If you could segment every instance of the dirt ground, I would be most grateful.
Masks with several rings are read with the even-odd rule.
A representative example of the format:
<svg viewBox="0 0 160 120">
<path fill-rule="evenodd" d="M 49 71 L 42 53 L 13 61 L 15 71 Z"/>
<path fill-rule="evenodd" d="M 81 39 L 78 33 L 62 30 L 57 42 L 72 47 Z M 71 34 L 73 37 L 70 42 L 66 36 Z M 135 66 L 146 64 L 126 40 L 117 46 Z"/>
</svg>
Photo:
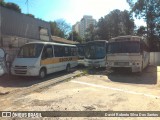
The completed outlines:
<svg viewBox="0 0 160 120">
<path fill-rule="evenodd" d="M 82 76 L 77 77 L 58 84 L 34 91 L 28 94 L 20 94 L 14 97 L 14 95 L 6 97 L 0 97 L 1 106 L 0 109 L 2 111 L 61 111 L 159 111 L 160 109 L 160 67 L 150 66 L 143 71 L 143 73 L 139 74 L 131 73 L 127 73 L 123 71 L 117 72 L 110 72 L 107 70 L 94 70 L 89 74 Z M 77 118 L 80 119 L 114 119 L 118 120 L 123 118 Z M 78 119 L 76 118 L 54 118 L 57 119 Z M 154 119 L 159 119 L 157 118 L 148 118 L 146 120 Z M 139 119 L 137 118 L 124 118 L 127 119 Z M 145 119 L 147 118 L 138 118 L 141 119 Z"/>
</svg>

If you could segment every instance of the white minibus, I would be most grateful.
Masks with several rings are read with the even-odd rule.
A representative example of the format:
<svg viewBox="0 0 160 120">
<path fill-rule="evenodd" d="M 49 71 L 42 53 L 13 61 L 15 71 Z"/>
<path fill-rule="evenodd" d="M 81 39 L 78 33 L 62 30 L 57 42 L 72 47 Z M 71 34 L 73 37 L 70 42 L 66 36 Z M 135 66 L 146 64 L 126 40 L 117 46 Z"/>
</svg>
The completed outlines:
<svg viewBox="0 0 160 120">
<path fill-rule="evenodd" d="M 11 73 L 14 75 L 27 76 L 40 76 L 38 77 L 43 78 L 48 74 L 53 73 L 59 71 L 65 70 L 70 71 L 70 68 L 77 66 L 78 62 L 77 63 L 78 58 L 77 49 L 76 45 L 63 44 L 59 43 L 47 42 L 30 42 L 32 43 L 28 43 L 21 47 L 19 52 L 14 60 L 12 64 L 11 71 Z"/>
</svg>

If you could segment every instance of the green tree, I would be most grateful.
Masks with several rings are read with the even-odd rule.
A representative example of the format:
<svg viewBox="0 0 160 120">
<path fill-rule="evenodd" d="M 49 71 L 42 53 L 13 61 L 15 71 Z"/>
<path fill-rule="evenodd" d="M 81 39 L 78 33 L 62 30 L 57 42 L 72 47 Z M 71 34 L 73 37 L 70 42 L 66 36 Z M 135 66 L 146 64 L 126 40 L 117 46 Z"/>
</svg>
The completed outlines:
<svg viewBox="0 0 160 120">
<path fill-rule="evenodd" d="M 82 39 L 76 31 L 72 31 L 74 32 L 70 32 L 69 35 L 68 40 L 72 40 L 77 42 L 82 43 Z"/>
<path fill-rule="evenodd" d="M 96 30 L 94 25 L 92 24 L 91 23 L 87 29 L 86 28 L 85 35 L 85 40 L 86 42 L 95 40 L 96 38 Z"/>
<path fill-rule="evenodd" d="M 109 17 L 105 18 L 101 17 L 98 22 L 98 26 L 97 24 L 98 27 L 97 34 L 100 38 L 101 39 L 106 39 L 110 38 L 110 33 L 109 32 L 110 28 L 108 28 L 112 25 L 107 24 L 110 22 L 106 22 L 110 20 L 107 20 L 108 18 Z"/>
<path fill-rule="evenodd" d="M 146 27 L 142 26 L 141 25 L 138 29 L 136 34 L 139 36 L 148 36 L 146 35 L 147 31 L 146 33 Z"/>
<path fill-rule="evenodd" d="M 147 37 L 149 41 L 150 49 L 151 51 L 154 50 L 155 46 L 154 45 L 156 41 L 158 35 L 160 38 L 160 27 L 159 29 L 160 23 L 160 0 L 127 0 L 127 1 L 129 4 L 131 8 L 131 12 L 134 13 L 137 18 L 141 18 L 145 20 L 147 25 Z"/>
<path fill-rule="evenodd" d="M 134 31 L 134 21 L 132 17 L 129 13 L 129 12 L 125 10 L 124 11 L 116 10 L 118 9 L 111 11 L 110 13 L 103 18 L 100 19 L 98 23 L 98 29 L 97 34 L 99 35 L 100 39 L 107 39 L 107 40 L 113 37 L 115 37 L 121 35 L 132 35 Z"/>
<path fill-rule="evenodd" d="M 17 4 L 13 3 L 7 3 L 6 2 L 5 7 L 11 9 L 20 13 L 21 13 L 21 9 L 20 8 Z"/>
<path fill-rule="evenodd" d="M 71 25 L 70 25 L 63 19 L 59 19 L 55 21 L 57 25 L 57 26 L 64 34 L 64 38 L 67 38 L 69 33 L 70 33 L 71 29 Z"/>
<path fill-rule="evenodd" d="M 36 17 L 32 14 L 26 14 L 26 15 L 31 17 L 34 18 Z"/>
<path fill-rule="evenodd" d="M 50 22 L 51 31 L 51 35 L 60 37 L 64 38 L 65 37 L 64 33 L 58 26 L 56 22 Z"/>
<path fill-rule="evenodd" d="M 4 0 L 0 0 L 0 6 L 6 7 L 5 6 L 6 2 L 5 4 Z"/>
<path fill-rule="evenodd" d="M 127 10 L 123 10 L 125 11 L 122 11 L 120 16 L 121 18 L 121 22 L 123 26 L 122 28 L 124 29 L 122 33 L 124 35 L 129 35 L 134 33 L 134 29 L 135 25 L 134 27 L 134 21 L 132 16 Z"/>
</svg>

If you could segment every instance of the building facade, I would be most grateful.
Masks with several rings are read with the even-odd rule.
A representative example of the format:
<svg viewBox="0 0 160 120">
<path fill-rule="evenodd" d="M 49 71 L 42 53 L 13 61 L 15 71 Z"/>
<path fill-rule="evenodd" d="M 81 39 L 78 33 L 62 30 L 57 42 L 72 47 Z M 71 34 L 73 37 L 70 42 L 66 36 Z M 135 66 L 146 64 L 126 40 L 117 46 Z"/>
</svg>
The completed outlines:
<svg viewBox="0 0 160 120">
<path fill-rule="evenodd" d="M 92 16 L 84 15 L 80 22 L 78 22 L 73 26 L 73 30 L 77 32 L 83 40 L 84 38 L 85 40 L 85 36 L 87 28 L 89 28 L 90 24 L 91 25 L 95 26 L 96 25 L 96 21 L 95 18 L 94 20 Z"/>
<path fill-rule="evenodd" d="M 79 34 L 80 32 L 80 22 L 77 22 L 74 26 L 73 24 L 72 31 L 74 31 Z"/>
<path fill-rule="evenodd" d="M 51 41 L 51 35 L 50 24 L 49 23 L 39 19 L 36 19 L 32 17 L 26 15 L 6 8 L 1 6 L 0 7 L 0 47 L 1 47 L 6 51 L 4 52 L 8 53 L 12 61 L 17 53 L 17 52 L 21 46 L 28 42 L 33 41 Z"/>
</svg>

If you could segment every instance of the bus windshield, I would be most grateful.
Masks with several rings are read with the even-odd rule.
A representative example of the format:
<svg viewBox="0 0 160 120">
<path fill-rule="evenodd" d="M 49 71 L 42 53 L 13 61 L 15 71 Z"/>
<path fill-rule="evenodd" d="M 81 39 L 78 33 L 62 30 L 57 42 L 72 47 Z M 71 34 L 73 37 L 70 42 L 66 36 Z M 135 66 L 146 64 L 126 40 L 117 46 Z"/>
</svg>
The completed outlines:
<svg viewBox="0 0 160 120">
<path fill-rule="evenodd" d="M 80 56 L 84 56 L 85 52 L 84 51 L 85 46 L 78 46 L 78 55 Z"/>
<path fill-rule="evenodd" d="M 86 50 L 85 54 L 85 58 L 90 59 L 101 59 L 105 57 L 106 53 L 105 45 L 104 42 L 92 42 L 94 43 L 90 43 L 86 44 L 86 49 L 84 50 Z"/>
<path fill-rule="evenodd" d="M 38 58 L 39 57 L 41 52 L 44 45 L 42 44 L 27 44 L 23 46 L 20 50 L 17 57 L 20 58 Z"/>
<path fill-rule="evenodd" d="M 121 42 L 112 42 L 108 44 L 108 54 L 119 53 L 140 53 L 140 42 L 138 41 L 125 41 Z"/>
</svg>

